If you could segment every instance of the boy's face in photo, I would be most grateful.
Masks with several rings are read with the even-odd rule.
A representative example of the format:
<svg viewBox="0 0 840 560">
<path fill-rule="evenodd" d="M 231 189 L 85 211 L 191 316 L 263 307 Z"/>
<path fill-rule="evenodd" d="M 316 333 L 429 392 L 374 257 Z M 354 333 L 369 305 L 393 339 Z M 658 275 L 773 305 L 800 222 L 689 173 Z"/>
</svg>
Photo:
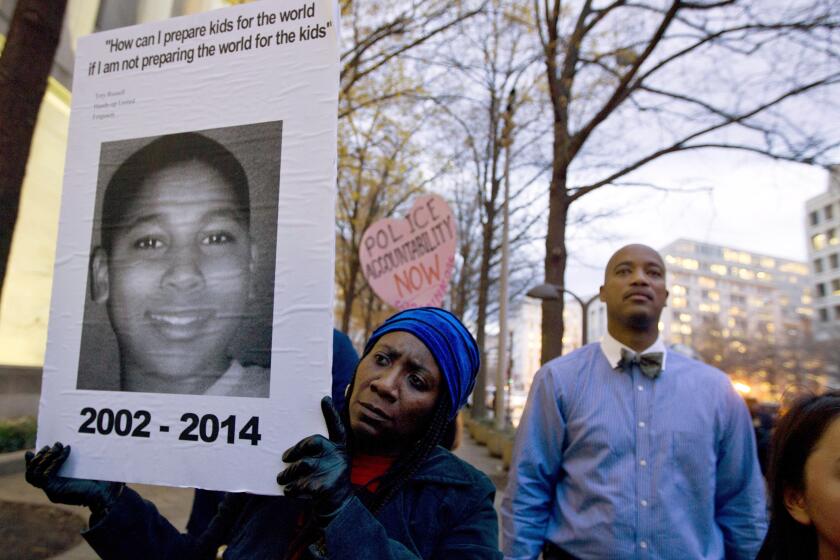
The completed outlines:
<svg viewBox="0 0 840 560">
<path fill-rule="evenodd" d="M 123 369 L 139 368 L 153 376 L 167 378 L 189 375 L 210 375 L 223 373 L 229 365 L 227 346 L 242 322 L 252 289 L 251 278 L 255 260 L 248 225 L 235 191 L 215 169 L 203 162 L 187 160 L 149 174 L 131 200 L 126 201 L 119 225 L 111 231 L 110 252 L 97 248 L 92 262 L 93 296 L 98 303 L 106 302 L 111 324 L 118 339 Z"/>
</svg>

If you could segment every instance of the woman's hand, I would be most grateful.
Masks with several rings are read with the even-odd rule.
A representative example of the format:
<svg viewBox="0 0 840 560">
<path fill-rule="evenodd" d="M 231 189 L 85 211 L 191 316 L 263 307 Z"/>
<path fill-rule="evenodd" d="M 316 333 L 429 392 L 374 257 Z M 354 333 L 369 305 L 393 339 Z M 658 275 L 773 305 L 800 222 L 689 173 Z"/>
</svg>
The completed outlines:
<svg viewBox="0 0 840 560">
<path fill-rule="evenodd" d="M 285 486 L 285 495 L 292 497 L 308 498 L 313 500 L 314 513 L 320 526 L 326 527 L 353 495 L 350 479 L 350 465 L 346 447 L 346 433 L 338 413 L 333 406 L 330 397 L 324 397 L 320 403 L 328 427 L 329 439 L 319 435 L 310 436 L 302 440 L 283 454 L 283 461 L 291 464 L 277 476 L 277 483 Z"/>
<path fill-rule="evenodd" d="M 50 500 L 55 503 L 87 506 L 95 513 L 105 512 L 114 503 L 121 493 L 124 485 L 120 483 L 69 478 L 58 476 L 58 472 L 69 455 L 71 447 L 56 443 L 51 447 L 45 446 L 36 455 L 30 451 L 25 454 L 26 468 L 25 478 L 31 485 L 43 489 Z"/>
</svg>

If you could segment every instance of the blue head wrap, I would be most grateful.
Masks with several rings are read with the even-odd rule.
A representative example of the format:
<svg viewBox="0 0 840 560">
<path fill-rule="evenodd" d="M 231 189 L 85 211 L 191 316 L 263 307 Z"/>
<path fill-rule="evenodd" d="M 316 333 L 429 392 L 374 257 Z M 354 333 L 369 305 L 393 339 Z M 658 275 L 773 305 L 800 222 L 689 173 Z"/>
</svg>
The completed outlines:
<svg viewBox="0 0 840 560">
<path fill-rule="evenodd" d="M 378 339 L 387 333 L 397 331 L 407 332 L 417 337 L 430 351 L 434 357 L 447 386 L 451 401 L 450 419 L 454 418 L 458 411 L 465 403 L 474 386 L 480 363 L 479 353 L 477 344 L 470 332 L 451 312 L 435 307 L 422 307 L 402 311 L 389 318 L 375 330 L 367 342 L 363 353 L 363 357 L 369 353 Z"/>
</svg>

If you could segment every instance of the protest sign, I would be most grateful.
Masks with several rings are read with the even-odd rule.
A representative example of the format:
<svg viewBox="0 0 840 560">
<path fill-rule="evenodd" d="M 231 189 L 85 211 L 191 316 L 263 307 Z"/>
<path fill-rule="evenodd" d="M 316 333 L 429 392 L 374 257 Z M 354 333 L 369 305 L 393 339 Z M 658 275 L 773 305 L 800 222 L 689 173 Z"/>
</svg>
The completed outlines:
<svg viewBox="0 0 840 560">
<path fill-rule="evenodd" d="M 363 235 L 359 251 L 363 274 L 374 291 L 383 301 L 400 310 L 428 305 L 439 306 L 444 299 L 453 270 L 456 245 L 456 232 L 453 214 L 444 199 L 437 195 L 424 195 L 416 199 L 413 206 L 403 219 L 382 219 L 370 226 Z"/>
<path fill-rule="evenodd" d="M 301 438 L 324 429 L 318 401 L 330 392 L 338 78 L 337 10 L 333 0 L 281 1 L 255 3 L 87 36 L 78 42 L 49 331 L 39 418 L 38 446 L 62 440 L 74 449 L 62 474 L 76 477 L 276 494 L 282 452 Z"/>
</svg>

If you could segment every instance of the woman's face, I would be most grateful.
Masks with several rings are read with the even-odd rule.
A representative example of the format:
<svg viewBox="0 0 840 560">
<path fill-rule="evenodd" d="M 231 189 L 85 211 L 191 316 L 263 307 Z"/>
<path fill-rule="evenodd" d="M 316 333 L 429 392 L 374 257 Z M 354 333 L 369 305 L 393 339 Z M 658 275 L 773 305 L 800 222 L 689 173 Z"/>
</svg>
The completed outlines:
<svg viewBox="0 0 840 560">
<path fill-rule="evenodd" d="M 363 450 L 380 454 L 398 454 L 404 447 L 413 445 L 426 427 L 442 389 L 442 375 L 432 354 L 418 338 L 407 332 L 398 331 L 385 334 L 378 340 L 373 348 L 360 362 L 356 374 L 353 391 L 349 400 L 349 410 L 350 424 L 356 440 Z"/>
<path fill-rule="evenodd" d="M 814 526 L 817 534 L 820 557 L 840 557 L 840 416 L 829 425 L 805 463 L 804 474 L 804 492 L 793 492 L 786 501 L 789 513 L 800 523 Z"/>
</svg>

